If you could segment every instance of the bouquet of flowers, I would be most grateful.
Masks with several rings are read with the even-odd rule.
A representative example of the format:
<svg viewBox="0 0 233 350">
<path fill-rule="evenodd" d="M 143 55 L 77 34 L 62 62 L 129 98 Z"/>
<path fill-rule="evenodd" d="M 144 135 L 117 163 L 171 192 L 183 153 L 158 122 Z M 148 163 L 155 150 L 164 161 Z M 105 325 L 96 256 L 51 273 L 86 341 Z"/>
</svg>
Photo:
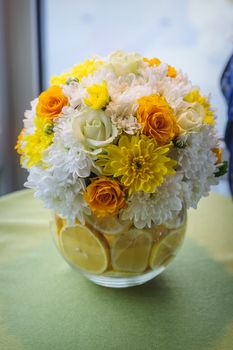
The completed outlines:
<svg viewBox="0 0 233 350">
<path fill-rule="evenodd" d="M 19 136 L 16 148 L 21 157 L 21 165 L 30 172 L 25 186 L 35 190 L 35 196 L 41 199 L 47 207 L 55 211 L 57 246 L 64 257 L 71 265 L 83 271 L 87 277 L 98 284 L 117 287 L 140 284 L 159 274 L 175 255 L 183 240 L 185 229 L 186 210 L 190 207 L 196 207 L 201 197 L 208 195 L 211 186 L 217 184 L 219 176 L 226 172 L 226 163 L 221 161 L 221 151 L 215 128 L 215 116 L 208 97 L 202 95 L 198 87 L 194 86 L 182 72 L 156 58 L 148 59 L 136 53 L 117 51 L 105 58 L 97 57 L 77 65 L 60 75 L 51 77 L 50 87 L 31 103 L 31 110 L 25 112 L 24 127 Z M 137 278 L 125 279 L 125 274 L 137 274 Z"/>
<path fill-rule="evenodd" d="M 52 76 L 50 87 L 31 103 L 31 110 L 25 112 L 24 127 L 19 135 L 16 148 L 21 157 L 21 165 L 30 172 L 25 186 L 35 190 L 35 196 L 41 199 L 46 206 L 67 220 L 68 225 L 74 225 L 77 220 L 83 224 L 86 216 L 94 214 L 98 218 L 116 216 L 123 220 L 131 220 L 136 228 L 150 227 L 174 220 L 183 207 L 196 207 L 201 197 L 208 195 L 211 186 L 217 184 L 219 175 L 223 174 L 226 166 L 221 159 L 221 151 L 215 128 L 215 116 L 208 97 L 202 95 L 198 87 L 194 86 L 182 72 L 156 58 L 148 59 L 136 53 L 117 51 L 105 58 L 97 57 L 87 60 L 58 76 Z"/>
</svg>

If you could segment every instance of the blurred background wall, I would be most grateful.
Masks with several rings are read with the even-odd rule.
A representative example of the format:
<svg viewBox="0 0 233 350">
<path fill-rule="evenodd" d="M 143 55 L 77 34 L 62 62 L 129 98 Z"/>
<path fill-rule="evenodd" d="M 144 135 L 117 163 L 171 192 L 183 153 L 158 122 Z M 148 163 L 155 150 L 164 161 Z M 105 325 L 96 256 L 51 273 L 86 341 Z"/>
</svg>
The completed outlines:
<svg viewBox="0 0 233 350">
<path fill-rule="evenodd" d="M 13 150 L 17 135 L 21 129 L 24 109 L 29 108 L 29 103 L 40 91 L 48 86 L 49 79 L 52 74 L 56 74 L 94 54 L 105 55 L 114 50 L 120 49 L 139 52 L 148 57 L 157 57 L 185 71 L 193 82 L 200 86 L 203 92 L 207 94 L 211 91 L 213 107 L 217 109 L 219 134 L 223 137 L 226 123 L 226 106 L 219 87 L 219 80 L 224 67 L 233 49 L 233 0 L 213 0 L 209 1 L 197 0 L 120 0 L 116 1 L 96 0 L 0 0 L 0 149 L 0 193 L 8 192 L 22 187 L 25 177 L 23 170 L 19 170 L 18 159 Z"/>
<path fill-rule="evenodd" d="M 24 111 L 30 106 L 30 102 L 40 91 L 39 85 L 38 48 L 37 15 L 37 5 L 35 0 L 0 0 L 0 194 L 12 191 L 21 188 L 25 180 L 26 172 L 19 167 L 19 159 L 14 149 L 18 133 L 22 127 L 22 122 Z"/>
</svg>

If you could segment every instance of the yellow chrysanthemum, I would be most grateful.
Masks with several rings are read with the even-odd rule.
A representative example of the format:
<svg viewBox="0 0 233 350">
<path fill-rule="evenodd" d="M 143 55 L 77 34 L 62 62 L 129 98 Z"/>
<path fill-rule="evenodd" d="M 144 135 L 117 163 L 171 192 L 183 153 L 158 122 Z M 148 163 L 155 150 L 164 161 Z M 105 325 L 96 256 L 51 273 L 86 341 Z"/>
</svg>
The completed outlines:
<svg viewBox="0 0 233 350">
<path fill-rule="evenodd" d="M 208 102 L 207 98 L 201 95 L 200 95 L 199 91 L 195 89 L 196 90 L 193 90 L 188 94 L 184 97 L 184 101 L 192 103 L 196 103 L 194 102 L 201 104 L 203 107 L 205 112 L 204 123 L 212 125 L 216 124 L 215 123 L 214 114 L 212 110 L 209 108 L 211 107 L 209 102 Z"/>
<path fill-rule="evenodd" d="M 62 73 L 61 75 L 55 76 L 57 75 L 52 76 L 50 80 L 50 84 L 51 86 L 63 84 L 64 86 L 67 82 L 67 78 L 71 77 L 75 78 L 80 81 L 82 78 L 92 73 L 96 70 L 99 65 L 103 64 L 103 62 L 101 61 L 91 60 L 87 60 L 82 63 L 75 66 L 73 68 L 70 72 Z"/>
<path fill-rule="evenodd" d="M 25 128 L 23 128 L 18 136 L 16 146 L 15 144 L 15 149 L 20 156 L 20 163 L 22 166 L 23 159 L 23 155 L 22 157 L 23 152 L 22 150 L 22 146 L 21 142 L 22 142 L 24 136 Z"/>
<path fill-rule="evenodd" d="M 85 98 L 85 103 L 90 107 L 93 109 L 100 109 L 106 106 L 106 105 L 109 101 L 109 96 L 108 92 L 107 85 L 106 81 L 103 81 L 102 84 L 94 84 L 86 88 L 89 95 L 89 97 L 87 98 Z"/>
<path fill-rule="evenodd" d="M 65 85 L 67 81 L 68 77 L 72 76 L 71 75 L 71 73 L 62 73 L 61 75 L 57 76 L 55 76 L 55 75 L 51 77 L 50 81 L 50 85 L 53 86 L 62 84 Z"/>
<path fill-rule="evenodd" d="M 159 148 L 155 140 L 144 135 L 128 136 L 124 135 L 120 137 L 118 145 L 111 144 L 105 148 L 107 154 L 102 154 L 98 156 L 99 160 L 97 162 L 98 165 L 103 167 L 103 173 L 110 176 L 119 177 L 119 181 L 128 189 L 130 195 L 135 192 L 142 191 L 149 193 L 154 193 L 157 187 L 162 184 L 166 175 L 176 173 L 173 168 L 176 164 L 176 162 L 167 156 L 171 146 L 166 145 Z"/>
<path fill-rule="evenodd" d="M 39 163 L 42 159 L 43 155 L 43 151 L 52 143 L 53 137 L 52 124 L 43 118 L 35 117 L 34 121 L 36 128 L 34 134 L 26 135 L 22 136 L 21 141 L 21 147 L 19 148 L 22 159 L 27 159 L 26 166 L 29 168 Z"/>
<path fill-rule="evenodd" d="M 71 72 L 71 76 L 76 78 L 80 81 L 83 77 L 87 76 L 95 71 L 99 65 L 103 64 L 103 62 L 101 61 L 91 60 L 87 60 L 82 63 L 75 66 L 73 68 Z"/>
</svg>

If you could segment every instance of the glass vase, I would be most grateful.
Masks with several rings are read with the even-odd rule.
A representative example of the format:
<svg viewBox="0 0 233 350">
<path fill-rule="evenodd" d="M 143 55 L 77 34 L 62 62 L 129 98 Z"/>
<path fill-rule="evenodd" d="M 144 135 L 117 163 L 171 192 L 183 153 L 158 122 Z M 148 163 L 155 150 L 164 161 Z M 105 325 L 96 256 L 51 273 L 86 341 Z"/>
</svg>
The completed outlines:
<svg viewBox="0 0 233 350">
<path fill-rule="evenodd" d="M 150 228 L 146 228 L 140 229 L 135 227 L 131 221 L 122 221 L 116 216 L 105 218 L 98 218 L 94 215 L 86 216 L 85 224 L 83 225 L 77 222 L 75 226 L 71 226 L 67 225 L 66 221 L 56 214 L 53 215 L 52 234 L 57 247 L 63 257 L 73 268 L 77 270 L 90 280 L 99 285 L 118 288 L 127 287 L 143 284 L 158 275 L 170 264 L 177 254 L 183 242 L 185 235 L 187 219 L 187 213 L 184 208 L 172 222 L 168 222 L 162 225 L 155 225 Z"/>
</svg>

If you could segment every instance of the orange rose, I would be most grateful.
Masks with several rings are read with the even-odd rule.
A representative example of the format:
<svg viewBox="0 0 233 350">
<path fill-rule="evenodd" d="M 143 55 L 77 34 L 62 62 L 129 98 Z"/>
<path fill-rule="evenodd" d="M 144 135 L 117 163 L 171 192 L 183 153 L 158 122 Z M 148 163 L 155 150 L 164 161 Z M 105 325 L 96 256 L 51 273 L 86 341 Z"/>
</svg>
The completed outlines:
<svg viewBox="0 0 233 350">
<path fill-rule="evenodd" d="M 175 78 L 177 74 L 176 69 L 172 66 L 168 65 L 167 77 L 168 76 L 172 78 Z"/>
<path fill-rule="evenodd" d="M 95 180 L 86 188 L 86 192 L 84 193 L 84 197 L 94 214 L 98 217 L 103 217 L 113 215 L 117 213 L 125 204 L 124 193 L 121 187 L 117 181 L 108 179 L 109 178 L 99 178 Z"/>
<path fill-rule="evenodd" d="M 154 66 L 154 65 L 158 66 L 162 63 L 161 62 L 158 58 L 147 59 L 149 58 L 144 58 L 144 61 L 148 63 L 150 66 Z"/>
<path fill-rule="evenodd" d="M 219 147 L 215 147 L 217 148 L 212 148 L 212 152 L 215 154 L 216 158 L 217 159 L 216 164 L 218 164 L 222 162 L 222 149 Z"/>
<path fill-rule="evenodd" d="M 45 91 L 40 94 L 38 103 L 36 109 L 37 116 L 45 118 L 52 120 L 58 116 L 61 112 L 63 107 L 67 105 L 68 101 L 67 97 L 63 95 L 61 87 L 54 85 L 56 86 L 52 86 Z"/>
<path fill-rule="evenodd" d="M 176 120 L 174 113 L 172 109 L 169 105 L 164 97 L 153 94 L 152 95 L 143 97 L 138 100 L 139 106 L 137 112 L 137 120 L 141 123 L 142 127 L 142 132 L 146 135 L 155 138 L 160 145 L 169 143 L 178 133 L 178 128 Z"/>
</svg>

